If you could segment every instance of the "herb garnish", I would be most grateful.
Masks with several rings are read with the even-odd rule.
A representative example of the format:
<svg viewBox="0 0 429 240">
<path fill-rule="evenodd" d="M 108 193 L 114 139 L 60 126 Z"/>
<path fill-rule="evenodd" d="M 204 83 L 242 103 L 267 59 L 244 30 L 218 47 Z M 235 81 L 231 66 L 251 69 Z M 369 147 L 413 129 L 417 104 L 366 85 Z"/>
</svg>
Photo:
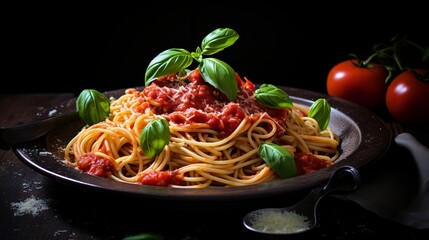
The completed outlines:
<svg viewBox="0 0 429 240">
<path fill-rule="evenodd" d="M 143 151 L 145 155 L 149 157 L 153 157 L 158 156 L 169 142 L 170 138 L 170 131 L 168 123 L 165 119 L 157 119 L 149 122 L 145 127 L 142 132 L 140 136 L 140 144 Z"/>
<path fill-rule="evenodd" d="M 322 98 L 319 98 L 312 104 L 309 110 L 308 116 L 315 119 L 317 122 L 319 126 L 322 131 L 326 129 L 328 127 L 330 119 L 331 108 L 329 103 L 326 99 Z"/>
<path fill-rule="evenodd" d="M 81 92 L 76 101 L 76 108 L 78 112 L 80 117 L 86 124 L 91 125 L 103 121 L 109 115 L 110 111 L 110 101 L 104 94 L 97 91 L 93 89 L 86 89 Z"/>
<path fill-rule="evenodd" d="M 274 108 L 292 108 L 293 104 L 287 93 L 285 92 L 281 89 L 271 84 L 263 84 L 255 91 L 254 95 L 257 100 L 262 104 L 269 107 Z"/>
<path fill-rule="evenodd" d="M 181 48 L 174 48 L 163 51 L 150 62 L 145 74 L 145 86 L 147 86 L 158 77 L 183 71 L 192 64 L 193 60 L 199 62 L 198 68 L 204 80 L 219 90 L 227 96 L 230 101 L 234 101 L 237 94 L 237 87 L 236 74 L 232 67 L 220 60 L 215 58 L 203 58 L 203 55 L 212 55 L 234 44 L 234 43 L 239 37 L 238 33 L 232 29 L 228 28 L 218 28 L 206 36 L 202 41 L 201 48 L 199 46 L 194 53 Z"/>
<path fill-rule="evenodd" d="M 297 170 L 295 160 L 292 154 L 284 148 L 276 144 L 268 142 L 261 142 L 258 149 L 258 153 L 261 158 L 269 165 L 271 169 L 277 173 L 280 177 L 284 178 L 288 178 L 293 177 L 297 175 Z"/>
</svg>

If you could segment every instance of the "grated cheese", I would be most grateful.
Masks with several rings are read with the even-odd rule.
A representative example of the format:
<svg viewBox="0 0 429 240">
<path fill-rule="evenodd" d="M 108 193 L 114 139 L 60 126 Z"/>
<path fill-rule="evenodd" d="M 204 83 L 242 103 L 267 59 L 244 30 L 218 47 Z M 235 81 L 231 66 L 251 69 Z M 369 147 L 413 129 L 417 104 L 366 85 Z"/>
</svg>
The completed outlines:
<svg viewBox="0 0 429 240">
<path fill-rule="evenodd" d="M 261 230 L 265 232 L 274 233 L 291 233 L 303 231 L 310 229 L 309 221 L 307 217 L 290 211 L 286 211 L 280 212 L 272 210 L 265 210 L 256 214 L 255 214 L 252 222 L 252 226 L 257 229 Z"/>
<path fill-rule="evenodd" d="M 54 109 L 48 112 L 50 113 L 48 114 L 49 116 L 50 117 L 54 115 L 57 111 L 58 110 Z"/>
<path fill-rule="evenodd" d="M 39 152 L 39 155 L 42 156 L 47 156 L 53 154 L 51 153 L 52 152 L 43 151 Z"/>
<path fill-rule="evenodd" d="M 36 216 L 41 212 L 48 209 L 48 207 L 46 201 L 39 199 L 37 199 L 33 196 L 32 196 L 21 202 L 12 202 L 11 205 L 14 211 L 14 216 L 22 216 L 26 214 L 31 214 L 34 216 Z"/>
</svg>

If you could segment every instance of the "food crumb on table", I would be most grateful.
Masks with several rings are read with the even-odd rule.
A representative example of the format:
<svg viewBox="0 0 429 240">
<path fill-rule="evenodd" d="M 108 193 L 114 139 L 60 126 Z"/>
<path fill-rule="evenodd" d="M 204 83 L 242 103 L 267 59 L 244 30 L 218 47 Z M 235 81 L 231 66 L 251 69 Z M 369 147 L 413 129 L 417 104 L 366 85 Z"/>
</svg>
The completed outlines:
<svg viewBox="0 0 429 240">
<path fill-rule="evenodd" d="M 14 216 L 22 216 L 27 214 L 31 214 L 34 216 L 36 216 L 41 212 L 48 209 L 48 206 L 46 201 L 42 199 L 37 199 L 33 196 L 32 196 L 20 202 L 12 202 L 11 205 L 14 211 Z"/>
</svg>

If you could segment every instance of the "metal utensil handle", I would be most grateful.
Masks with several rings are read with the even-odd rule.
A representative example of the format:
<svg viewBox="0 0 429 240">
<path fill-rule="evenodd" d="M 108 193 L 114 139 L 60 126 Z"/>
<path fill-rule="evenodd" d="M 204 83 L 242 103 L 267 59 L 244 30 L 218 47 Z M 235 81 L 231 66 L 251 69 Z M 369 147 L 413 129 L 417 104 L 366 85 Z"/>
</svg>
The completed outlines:
<svg viewBox="0 0 429 240">
<path fill-rule="evenodd" d="M 356 190 L 360 184 L 361 178 L 359 171 L 355 168 L 351 166 L 345 165 L 347 166 L 342 166 L 335 170 L 332 174 L 325 186 L 324 185 L 323 189 L 325 193 L 329 193 L 335 191 L 347 192 Z"/>
</svg>

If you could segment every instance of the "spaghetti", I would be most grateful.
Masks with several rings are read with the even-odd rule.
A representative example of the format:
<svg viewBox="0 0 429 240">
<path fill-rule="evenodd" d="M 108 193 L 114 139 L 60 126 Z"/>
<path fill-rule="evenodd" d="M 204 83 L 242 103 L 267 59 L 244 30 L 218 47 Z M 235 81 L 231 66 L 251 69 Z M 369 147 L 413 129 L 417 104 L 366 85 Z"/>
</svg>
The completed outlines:
<svg viewBox="0 0 429 240">
<path fill-rule="evenodd" d="M 116 99 L 111 98 L 110 115 L 103 121 L 83 128 L 67 145 L 65 151 L 65 163 L 90 174 L 128 183 L 189 188 L 202 188 L 220 186 L 241 186 L 259 184 L 279 177 L 258 154 L 258 147 L 261 142 L 271 142 L 280 145 L 294 155 L 299 174 L 306 174 L 333 164 L 338 157 L 339 137 L 329 128 L 321 131 L 316 121 L 308 116 L 308 107 L 296 104 L 290 109 L 274 109 L 263 106 L 252 96 L 255 90 L 255 85 L 245 78 L 244 82 L 237 74 L 238 90 L 236 101 L 231 103 L 221 92 L 205 82 L 197 69 L 184 77 L 179 77 L 174 74 L 159 78 L 141 91 L 131 88 L 127 89 L 124 94 Z M 142 150 L 139 139 L 142 132 L 149 122 L 156 119 L 164 119 L 168 121 L 170 133 L 170 141 L 158 156 L 148 158 Z"/>
</svg>

